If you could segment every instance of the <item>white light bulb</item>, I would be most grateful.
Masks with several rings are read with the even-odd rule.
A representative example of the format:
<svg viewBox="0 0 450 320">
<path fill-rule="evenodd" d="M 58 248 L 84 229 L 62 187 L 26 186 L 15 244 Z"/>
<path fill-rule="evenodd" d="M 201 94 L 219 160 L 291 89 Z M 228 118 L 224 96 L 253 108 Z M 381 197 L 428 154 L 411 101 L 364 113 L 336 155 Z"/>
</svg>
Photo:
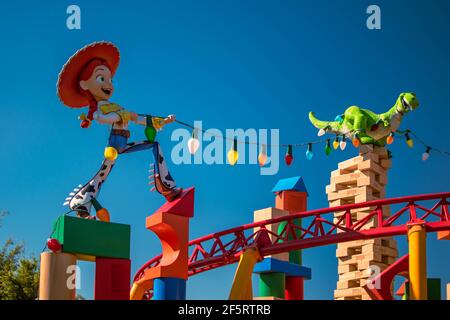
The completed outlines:
<svg viewBox="0 0 450 320">
<path fill-rule="evenodd" d="M 343 150 L 346 148 L 346 141 L 344 140 L 343 139 L 340 143 L 340 149 Z"/>
<path fill-rule="evenodd" d="M 424 161 L 428 160 L 428 159 L 430 155 L 428 152 L 424 152 L 422 155 L 422 160 Z"/>
<path fill-rule="evenodd" d="M 188 149 L 190 153 L 192 155 L 196 153 L 198 149 L 200 144 L 198 139 L 192 138 L 191 137 L 188 141 Z"/>
<path fill-rule="evenodd" d="M 318 132 L 317 134 L 319 137 L 324 135 L 326 132 L 322 127 Z"/>
</svg>

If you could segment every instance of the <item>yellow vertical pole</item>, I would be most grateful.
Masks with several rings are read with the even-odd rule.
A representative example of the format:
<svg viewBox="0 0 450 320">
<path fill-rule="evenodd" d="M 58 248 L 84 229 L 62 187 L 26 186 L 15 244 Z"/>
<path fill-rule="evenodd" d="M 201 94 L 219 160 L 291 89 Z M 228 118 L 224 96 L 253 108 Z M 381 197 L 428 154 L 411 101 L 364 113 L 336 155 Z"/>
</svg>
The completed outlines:
<svg viewBox="0 0 450 320">
<path fill-rule="evenodd" d="M 410 285 L 409 287 L 410 293 L 409 300 L 427 300 L 427 281 L 426 258 L 426 232 L 424 224 L 412 224 L 408 226 L 409 255 L 409 274 Z"/>
<path fill-rule="evenodd" d="M 254 266 L 261 258 L 261 257 L 257 248 L 250 248 L 243 252 L 240 258 L 233 282 L 229 297 L 230 300 L 253 300 L 252 279 L 252 275 Z"/>
<path fill-rule="evenodd" d="M 153 288 L 153 279 L 148 279 L 144 278 L 136 282 L 134 282 L 130 291 L 130 300 L 142 300 L 145 294 L 145 292 Z"/>
</svg>

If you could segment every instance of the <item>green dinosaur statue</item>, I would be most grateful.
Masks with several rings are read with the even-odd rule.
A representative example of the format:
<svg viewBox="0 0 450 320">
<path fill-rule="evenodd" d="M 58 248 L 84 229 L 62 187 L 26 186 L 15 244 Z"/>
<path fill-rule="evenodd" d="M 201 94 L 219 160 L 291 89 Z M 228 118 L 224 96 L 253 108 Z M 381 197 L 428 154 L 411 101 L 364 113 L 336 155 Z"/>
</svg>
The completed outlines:
<svg viewBox="0 0 450 320">
<path fill-rule="evenodd" d="M 394 106 L 385 113 L 377 114 L 369 110 L 361 108 L 357 106 L 352 106 L 346 109 L 345 113 L 336 117 L 335 121 L 322 121 L 317 119 L 312 111 L 309 114 L 309 119 L 314 126 L 319 129 L 319 136 L 327 132 L 338 135 L 344 135 L 347 137 L 357 137 L 361 144 L 371 144 L 379 146 L 385 146 L 387 137 L 393 132 L 396 132 L 401 122 L 403 115 L 415 109 L 419 106 L 419 102 L 414 93 L 401 93 L 398 98 Z"/>
</svg>

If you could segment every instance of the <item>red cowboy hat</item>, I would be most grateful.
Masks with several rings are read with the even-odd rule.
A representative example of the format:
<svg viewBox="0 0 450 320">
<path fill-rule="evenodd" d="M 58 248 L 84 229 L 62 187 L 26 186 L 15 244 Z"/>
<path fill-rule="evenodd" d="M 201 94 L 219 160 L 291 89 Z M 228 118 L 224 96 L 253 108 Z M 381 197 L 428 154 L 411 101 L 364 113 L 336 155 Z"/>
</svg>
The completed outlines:
<svg viewBox="0 0 450 320">
<path fill-rule="evenodd" d="M 118 49 L 113 43 L 101 41 L 103 42 L 95 42 L 88 45 L 77 51 L 66 63 L 59 74 L 57 84 L 57 94 L 64 105 L 74 108 L 80 108 L 89 105 L 89 99 L 80 91 L 79 84 L 79 76 L 85 67 L 91 60 L 96 58 L 105 60 L 109 67 L 112 75 L 114 75 L 119 64 L 120 58 L 120 54 Z"/>
</svg>

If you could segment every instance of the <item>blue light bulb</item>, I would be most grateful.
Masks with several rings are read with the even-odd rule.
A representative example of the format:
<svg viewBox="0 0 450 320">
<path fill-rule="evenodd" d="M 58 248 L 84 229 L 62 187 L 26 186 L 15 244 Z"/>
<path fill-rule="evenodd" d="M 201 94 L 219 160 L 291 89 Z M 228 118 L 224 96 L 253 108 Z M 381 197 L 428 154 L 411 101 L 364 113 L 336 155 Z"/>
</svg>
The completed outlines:
<svg viewBox="0 0 450 320">
<path fill-rule="evenodd" d="M 312 144 L 310 143 L 309 142 L 308 147 L 306 152 L 306 156 L 308 160 L 312 160 L 314 154 L 313 153 L 312 148 Z"/>
</svg>

